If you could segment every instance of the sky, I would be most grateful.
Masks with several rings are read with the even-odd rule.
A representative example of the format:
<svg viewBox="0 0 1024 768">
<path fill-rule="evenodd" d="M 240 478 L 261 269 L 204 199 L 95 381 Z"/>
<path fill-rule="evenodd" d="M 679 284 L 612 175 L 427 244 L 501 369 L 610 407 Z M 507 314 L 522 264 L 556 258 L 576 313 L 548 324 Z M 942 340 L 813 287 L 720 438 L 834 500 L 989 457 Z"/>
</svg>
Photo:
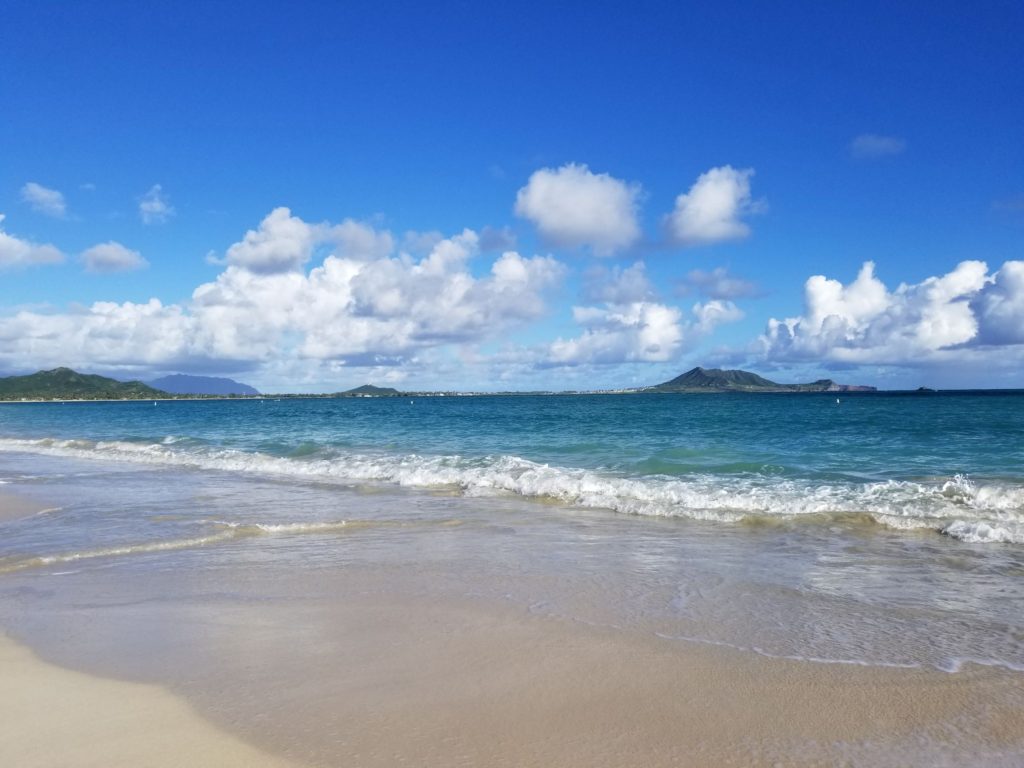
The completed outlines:
<svg viewBox="0 0 1024 768">
<path fill-rule="evenodd" d="M 5 0 L 0 39 L 0 375 L 64 366 L 126 379 L 175 373 L 230 376 L 268 392 L 331 392 L 369 383 L 408 389 L 493 390 L 602 389 L 658 384 L 696 365 L 748 369 L 784 383 L 826 378 L 887 388 L 1024 387 L 1024 9 L 1020 2 L 565 2 L 557 3 L 399 2 L 62 2 Z"/>
</svg>

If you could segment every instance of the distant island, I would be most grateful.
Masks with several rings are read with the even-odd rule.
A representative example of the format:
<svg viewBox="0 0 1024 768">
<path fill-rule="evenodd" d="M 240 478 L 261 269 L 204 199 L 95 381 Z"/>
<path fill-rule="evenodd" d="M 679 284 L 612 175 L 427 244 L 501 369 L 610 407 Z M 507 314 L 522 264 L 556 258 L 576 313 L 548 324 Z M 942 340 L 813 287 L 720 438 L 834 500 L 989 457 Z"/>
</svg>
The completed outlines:
<svg viewBox="0 0 1024 768">
<path fill-rule="evenodd" d="M 174 374 L 148 382 L 149 386 L 167 393 L 189 395 L 219 395 L 223 396 L 238 395 L 260 395 L 259 391 L 248 385 L 228 378 Z"/>
<path fill-rule="evenodd" d="M 205 399 L 214 398 L 263 398 L 255 388 L 230 379 L 179 374 L 158 379 L 148 384 L 140 381 L 125 382 L 97 375 L 85 374 L 64 367 L 22 376 L 0 377 L 0 401 L 107 400 Z M 804 384 L 780 384 L 748 371 L 712 369 L 697 367 L 669 381 L 654 386 L 609 390 L 588 390 L 585 394 L 700 393 L 801 393 L 876 392 L 876 387 L 835 383 L 831 378 Z M 577 394 L 581 392 L 483 392 L 403 391 L 393 388 L 365 384 L 349 390 L 322 394 L 274 394 L 274 398 L 338 398 L 433 397 L 487 395 L 536 395 Z M 917 393 L 934 391 L 922 387 Z"/>
<path fill-rule="evenodd" d="M 339 393 L 338 396 L 373 397 L 392 397 L 404 395 L 403 393 L 393 388 L 383 387 L 378 387 L 370 384 L 367 384 Z"/>
<path fill-rule="evenodd" d="M 671 380 L 642 390 L 651 392 L 695 393 L 704 392 L 876 392 L 876 388 L 871 386 L 840 384 L 830 379 L 822 379 L 814 382 L 802 384 L 781 384 L 764 378 L 752 372 L 737 370 L 707 369 L 696 367 Z"/>
</svg>

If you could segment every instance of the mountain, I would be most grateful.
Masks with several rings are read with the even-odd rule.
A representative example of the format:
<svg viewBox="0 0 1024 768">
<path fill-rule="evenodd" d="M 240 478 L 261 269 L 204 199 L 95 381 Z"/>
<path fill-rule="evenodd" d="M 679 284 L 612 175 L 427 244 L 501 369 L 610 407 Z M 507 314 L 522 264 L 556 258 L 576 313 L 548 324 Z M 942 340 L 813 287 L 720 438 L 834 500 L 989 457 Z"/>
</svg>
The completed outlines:
<svg viewBox="0 0 1024 768">
<path fill-rule="evenodd" d="M 705 369 L 701 367 L 696 367 L 667 382 L 657 385 L 654 389 L 719 389 L 738 390 L 742 391 L 752 389 L 778 389 L 782 386 L 751 372 L 737 370 Z"/>
<path fill-rule="evenodd" d="M 166 398 L 168 393 L 151 387 L 139 381 L 123 382 L 101 376 L 83 374 L 64 367 L 29 375 L 0 378 L 0 400 L 41 399 L 147 399 Z"/>
<path fill-rule="evenodd" d="M 377 397 L 396 396 L 402 394 L 394 388 L 378 387 L 370 384 L 366 384 L 341 393 L 342 395 L 351 396 L 373 396 Z"/>
<path fill-rule="evenodd" d="M 175 374 L 150 381 L 149 385 L 174 394 L 215 395 L 256 395 L 260 394 L 255 388 L 228 378 L 197 376 Z"/>
<path fill-rule="evenodd" d="M 874 387 L 866 386 L 839 384 L 830 379 L 824 379 L 805 384 L 781 384 L 764 378 L 754 373 L 741 370 L 708 369 L 697 367 L 667 382 L 650 387 L 646 391 L 671 392 L 831 392 L 876 391 Z"/>
</svg>

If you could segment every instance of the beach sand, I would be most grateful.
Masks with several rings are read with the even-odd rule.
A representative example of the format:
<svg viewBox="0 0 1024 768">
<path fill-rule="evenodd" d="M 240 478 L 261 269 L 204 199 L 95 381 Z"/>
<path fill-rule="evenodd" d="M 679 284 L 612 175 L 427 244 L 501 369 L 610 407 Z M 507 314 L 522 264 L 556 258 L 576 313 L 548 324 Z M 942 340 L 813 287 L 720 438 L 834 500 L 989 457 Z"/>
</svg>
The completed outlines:
<svg viewBox="0 0 1024 768">
<path fill-rule="evenodd" d="M 143 768 L 168 768 L 186 766 L 230 766 L 261 768 L 285 768 L 294 764 L 264 753 L 217 728 L 196 714 L 186 702 L 158 686 L 102 679 L 41 662 L 31 651 L 0 635 L 0 689 L 0 765 L 22 768 L 113 768 L 119 766 Z"/>
<path fill-rule="evenodd" d="M 48 665 L 8 639 L 0 645 L 0 674 L 5 692 L 0 710 L 0 765 L 30 766 L 285 765 L 273 756 L 321 766 L 540 766 L 955 765 L 959 764 L 1012 765 L 1022 752 L 1021 675 L 977 666 L 952 675 L 932 670 L 874 668 L 780 660 L 526 614 L 487 602 L 376 597 L 361 599 L 348 596 L 317 620 L 315 631 L 294 616 L 279 627 L 253 617 L 251 638 L 239 637 L 236 650 L 245 660 L 213 681 L 196 681 L 172 693 L 158 686 L 108 680 Z M 299 624 L 309 650 L 295 643 Z M 229 626 L 237 632 L 239 615 L 233 614 Z"/>
</svg>

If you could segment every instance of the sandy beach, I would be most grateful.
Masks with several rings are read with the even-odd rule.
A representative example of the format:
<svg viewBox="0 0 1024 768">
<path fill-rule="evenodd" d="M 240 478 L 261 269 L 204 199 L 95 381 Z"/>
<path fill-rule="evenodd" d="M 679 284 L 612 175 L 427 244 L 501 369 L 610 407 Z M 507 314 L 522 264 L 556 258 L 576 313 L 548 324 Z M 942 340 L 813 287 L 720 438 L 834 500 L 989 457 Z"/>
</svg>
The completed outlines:
<svg viewBox="0 0 1024 768">
<path fill-rule="evenodd" d="M 53 666 L 7 638 L 0 645 L 0 669 L 6 690 L 0 714 L 0 764 L 26 766 L 318 765 L 373 766 L 612 766 L 961 764 L 967 754 L 990 765 L 1013 764 L 1009 754 L 1021 748 L 1024 715 L 1018 706 L 1022 676 L 973 666 L 957 674 L 785 661 L 544 618 L 470 601 L 356 597 L 354 589 L 318 619 L 315 634 L 293 616 L 277 615 L 282 624 L 268 627 L 267 616 L 231 614 L 226 621 L 239 636 L 234 650 L 246 660 L 213 679 L 161 686 L 106 679 Z M 313 653 L 307 656 L 296 642 L 302 634 Z"/>
<path fill-rule="evenodd" d="M 206 722 L 184 701 L 160 687 L 98 678 L 42 662 L 28 649 L 0 635 L 0 669 L 2 673 L 4 695 L 0 700 L 0 764 L 28 768 L 55 768 L 67 766 L 106 768 L 135 766 L 150 768 L 170 768 L 174 766 L 252 766 L 256 768 L 286 768 L 295 764 L 266 754 Z"/>
</svg>

